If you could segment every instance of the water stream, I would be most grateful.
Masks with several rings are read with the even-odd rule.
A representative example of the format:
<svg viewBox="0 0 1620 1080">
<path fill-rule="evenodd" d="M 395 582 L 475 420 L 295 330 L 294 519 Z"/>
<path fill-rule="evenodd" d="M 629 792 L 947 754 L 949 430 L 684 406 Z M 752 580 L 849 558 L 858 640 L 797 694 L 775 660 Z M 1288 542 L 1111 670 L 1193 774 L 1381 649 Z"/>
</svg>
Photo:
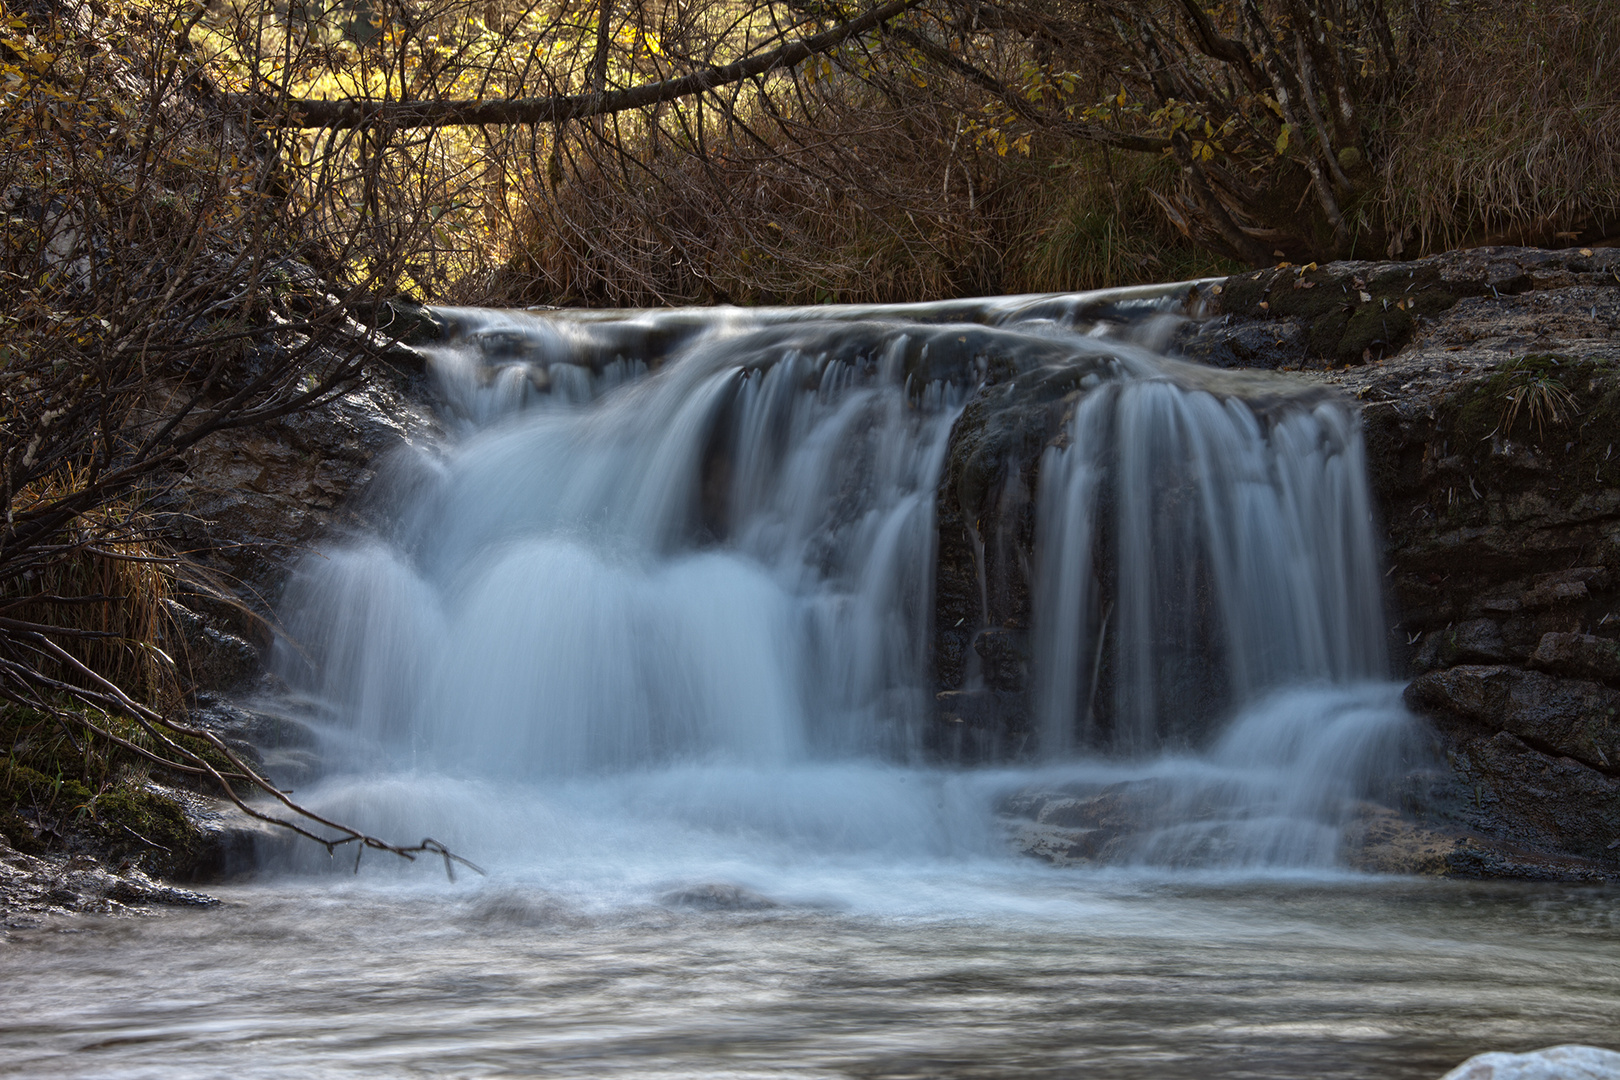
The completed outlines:
<svg viewBox="0 0 1620 1080">
<path fill-rule="evenodd" d="M 349 878 L 308 847 L 280 856 L 261 882 L 227 889 L 228 910 L 14 935 L 0 962 L 13 1010 L 0 1024 L 3 1075 L 233 1076 L 1434 1076 L 1475 1050 L 1601 1040 L 1620 1017 L 1620 938 L 1611 894 L 1364 879 L 1341 868 L 1340 829 L 1356 806 L 1421 761 L 1421 733 L 1387 680 L 1378 549 L 1355 413 L 1308 386 L 1192 368 L 1157 351 L 1186 287 L 884 308 L 608 313 L 447 312 L 456 334 L 431 352 L 452 437 L 390 461 L 369 497 L 382 526 L 328 543 L 297 570 L 283 609 L 289 638 L 276 661 L 300 716 L 321 731 L 326 772 L 299 787 L 304 803 L 391 837 L 434 836 L 490 871 L 452 884 L 376 859 Z M 975 394 L 1061 376 L 1074 387 L 1042 458 L 1033 529 L 1030 707 L 1037 736 L 1018 759 L 971 769 L 939 757 L 931 658 L 937 499 L 954 426 Z M 1123 790 L 1152 805 L 1098 866 L 1056 869 L 1016 852 L 1011 805 L 1041 790 L 1077 798 Z"/>
</svg>

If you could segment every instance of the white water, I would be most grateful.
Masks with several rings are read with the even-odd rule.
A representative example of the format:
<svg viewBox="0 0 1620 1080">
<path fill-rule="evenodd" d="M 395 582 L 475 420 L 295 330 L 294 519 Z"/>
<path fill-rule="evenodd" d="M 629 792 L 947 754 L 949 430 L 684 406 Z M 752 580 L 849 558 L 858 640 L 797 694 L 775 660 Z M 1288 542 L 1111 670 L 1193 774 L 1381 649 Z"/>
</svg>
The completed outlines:
<svg viewBox="0 0 1620 1080">
<path fill-rule="evenodd" d="M 1099 389 L 1081 402 L 1067 428 L 1068 443 L 1047 449 L 1040 480 L 1039 574 L 1035 589 L 1040 697 L 1045 745 L 1060 750 L 1098 741 L 1095 721 L 1103 629 L 1111 621 L 1117 633 L 1113 744 L 1143 754 L 1186 729 L 1188 702 L 1174 699 L 1176 681 L 1219 679 L 1236 703 L 1251 703 L 1270 688 L 1311 681 L 1339 684 L 1386 675 L 1377 549 L 1358 420 L 1342 403 L 1329 399 L 1267 400 L 1265 387 L 1215 386 L 1197 369 L 1166 365 L 1164 378 L 1122 381 Z M 1092 569 L 1106 529 L 1112 533 L 1116 589 L 1104 594 Z"/>
<path fill-rule="evenodd" d="M 452 311 L 460 337 L 432 354 L 457 435 L 449 446 L 393 463 L 393 524 L 308 560 L 289 591 L 281 671 L 319 711 L 333 772 L 301 795 L 322 809 L 393 836 L 432 835 L 479 862 L 629 899 L 692 881 L 726 880 L 788 899 L 829 899 L 879 910 L 967 904 L 1005 904 L 1016 890 L 977 891 L 1016 862 L 994 808 L 1012 790 L 1035 783 L 1083 794 L 1117 782 L 1151 781 L 1160 795 L 1127 862 L 1222 869 L 1332 869 L 1343 818 L 1409 751 L 1409 721 L 1382 675 L 1377 568 L 1356 424 L 1347 407 L 1299 388 L 1203 373 L 1146 347 L 1179 289 L 902 307 L 590 315 Z M 1046 750 L 1015 769 L 962 771 L 921 753 L 932 712 L 929 647 L 936 491 L 952 423 L 992 361 L 1012 361 L 1016 374 L 1065 365 L 1091 372 L 1065 441 L 1044 458 L 1036 559 L 1036 690 Z M 1158 677 L 1197 634 L 1216 642 L 1201 671 L 1236 712 L 1198 718 Z M 1112 739 L 1088 729 L 1105 619 L 1118 620 Z M 1100 544 L 1117 545 L 1118 597 L 1105 597 L 1090 569 Z M 1193 723 L 1231 725 L 1224 738 L 1193 740 Z M 1195 619 L 1201 586 L 1218 617 Z M 1114 518 L 1106 529 L 1097 504 L 1106 489 Z"/>
</svg>

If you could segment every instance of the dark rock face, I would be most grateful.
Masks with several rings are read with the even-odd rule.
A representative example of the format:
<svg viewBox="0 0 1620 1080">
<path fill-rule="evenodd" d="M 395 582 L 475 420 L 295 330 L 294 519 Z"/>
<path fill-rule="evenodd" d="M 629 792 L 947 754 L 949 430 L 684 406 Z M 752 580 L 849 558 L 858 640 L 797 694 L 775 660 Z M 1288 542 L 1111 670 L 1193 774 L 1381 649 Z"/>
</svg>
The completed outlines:
<svg viewBox="0 0 1620 1080">
<path fill-rule="evenodd" d="M 166 604 L 178 642 L 166 643 L 177 645 L 176 656 L 183 657 L 185 670 L 194 689 L 198 691 L 212 691 L 229 689 L 243 684 L 258 673 L 260 665 L 258 653 L 246 640 L 210 625 L 208 619 L 175 601 Z"/>
<path fill-rule="evenodd" d="M 1613 682 L 1620 681 L 1620 641 L 1588 634 L 1552 632 L 1544 635 L 1530 659 L 1531 666 L 1554 674 Z"/>
<path fill-rule="evenodd" d="M 362 521 L 367 508 L 357 495 L 375 476 L 379 463 L 400 446 L 436 436 L 438 428 L 426 405 L 427 393 L 418 374 L 384 366 L 360 387 L 318 409 L 289 416 L 260 427 L 223 432 L 199 446 L 166 507 L 178 544 L 192 551 L 203 565 L 218 572 L 247 610 L 267 615 L 276 598 L 289 561 L 320 538 Z M 265 645 L 265 627 L 241 609 L 200 594 L 181 599 L 214 628 Z M 217 679 L 203 679 L 204 688 L 221 688 Z"/>
<path fill-rule="evenodd" d="M 1620 845 L 1620 781 L 1570 758 L 1544 753 L 1504 730 L 1489 738 L 1477 738 L 1463 744 L 1451 761 L 1461 776 L 1477 782 L 1477 808 L 1481 822 L 1495 832 L 1546 849 L 1584 855 L 1613 870 Z"/>
<path fill-rule="evenodd" d="M 1548 859 L 1585 858 L 1588 876 L 1620 873 L 1620 728 L 1620 497 L 1620 250 L 1545 252 L 1499 249 L 1466 254 L 1473 285 L 1452 288 L 1458 301 L 1435 315 L 1419 310 L 1412 342 L 1399 356 L 1328 376 L 1328 380 L 1362 401 L 1371 475 L 1388 536 L 1391 642 L 1398 673 L 1417 675 L 1407 701 L 1434 721 L 1453 771 L 1450 792 L 1426 806 L 1429 821 L 1473 833 L 1473 844 L 1448 857 L 1451 874 L 1542 878 L 1568 876 Z"/>
<path fill-rule="evenodd" d="M 1495 834 L 1543 848 L 1580 855 L 1605 865 L 1620 864 L 1620 769 L 1613 764 L 1620 761 L 1620 692 L 1600 683 L 1504 666 L 1463 666 L 1422 675 L 1409 686 L 1406 699 L 1416 710 L 1433 715 L 1452 740 L 1449 760 L 1465 786 L 1472 786 L 1472 806 L 1465 804 L 1461 814 L 1469 823 Z"/>
<path fill-rule="evenodd" d="M 1549 753 L 1574 759 L 1592 769 L 1620 773 L 1620 738 L 1620 691 L 1588 680 L 1555 677 L 1541 672 L 1498 666 L 1462 666 L 1426 674 L 1413 681 L 1407 692 L 1408 703 L 1421 711 L 1446 714 L 1473 729 L 1509 733 Z"/>
<path fill-rule="evenodd" d="M 930 735 L 931 750 L 951 760 L 976 761 L 1012 758 L 1033 748 L 1029 709 L 1029 637 L 1031 630 L 1035 500 L 1042 453 L 1056 438 L 1086 386 L 1090 369 L 1084 365 L 1019 372 L 1006 365 L 992 365 L 986 380 L 962 412 L 954 427 L 936 501 L 937 555 L 935 589 L 933 656 L 940 720 Z"/>
</svg>

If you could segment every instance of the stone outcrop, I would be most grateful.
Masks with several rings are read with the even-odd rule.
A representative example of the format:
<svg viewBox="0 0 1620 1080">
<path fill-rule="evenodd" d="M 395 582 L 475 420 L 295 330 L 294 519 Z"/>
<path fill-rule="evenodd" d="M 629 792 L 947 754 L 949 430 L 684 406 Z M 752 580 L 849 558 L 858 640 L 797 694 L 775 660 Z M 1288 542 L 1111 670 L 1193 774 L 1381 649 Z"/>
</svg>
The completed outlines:
<svg viewBox="0 0 1620 1080">
<path fill-rule="evenodd" d="M 33 927 L 49 916 L 71 914 L 128 915 L 153 905 L 206 906 L 218 902 L 205 894 L 160 883 L 132 865 L 110 867 L 87 855 L 40 857 L 17 851 L 0 832 L 0 942 L 4 941 L 6 929 Z"/>
<path fill-rule="evenodd" d="M 408 366 L 405 352 L 397 350 L 394 362 L 376 364 L 362 385 L 323 406 L 252 428 L 222 432 L 199 447 L 166 504 L 175 538 L 234 591 L 249 611 L 267 616 L 276 600 L 289 559 L 308 550 L 320 537 L 336 535 L 363 522 L 369 506 L 358 496 L 393 450 L 439 436 L 421 369 Z M 265 644 L 263 629 L 244 611 L 197 596 L 187 602 L 222 628 Z"/>
<path fill-rule="evenodd" d="M 1488 266 L 1518 266 L 1511 293 L 1466 296 L 1441 314 L 1420 320 L 1410 347 L 1394 359 L 1324 376 L 1363 402 L 1370 468 L 1388 536 L 1392 654 L 1414 681 L 1408 702 L 1436 723 L 1455 784 L 1426 810 L 1434 820 L 1534 852 L 1582 857 L 1611 873 L 1620 872 L 1620 732 L 1614 718 L 1620 696 L 1620 457 L 1620 250 L 1589 252 L 1492 251 L 1479 257 Z"/>
<path fill-rule="evenodd" d="M 1575 759 L 1593 769 L 1620 772 L 1614 763 L 1620 760 L 1620 691 L 1587 679 L 1558 677 L 1537 671 L 1503 666 L 1464 665 L 1423 674 L 1408 686 L 1407 703 L 1430 714 L 1445 714 L 1456 722 L 1483 730 L 1508 733 L 1546 752 Z"/>
<path fill-rule="evenodd" d="M 1177 331 L 1175 349 L 1216 367 L 1277 369 L 1288 378 L 1331 386 L 1361 403 L 1372 480 L 1388 538 L 1390 647 L 1399 673 L 1417 677 L 1408 700 L 1434 722 L 1443 769 L 1400 809 L 1363 807 L 1350 825 L 1346 858 L 1371 870 L 1576 879 L 1620 872 L 1620 727 L 1620 419 L 1620 251 L 1479 250 L 1405 263 L 1281 267 L 1199 286 L 1188 299 L 1204 315 Z M 1065 422 L 1086 391 L 1090 368 L 1033 369 L 987 354 L 979 385 L 953 430 L 936 501 L 938 538 L 932 654 L 938 699 L 928 742 L 939 757 L 960 761 L 1012 760 L 1036 750 L 1029 697 L 1035 503 L 1044 451 L 1062 443 Z M 203 447 L 163 508 L 178 539 L 237 594 L 227 603 L 205 590 L 179 596 L 174 618 L 200 692 L 239 688 L 252 679 L 288 557 L 366 520 L 364 489 L 393 448 L 437 435 L 422 375 L 401 352 L 345 398 L 254 431 L 227 432 Z M 1011 814 L 1031 850 L 1055 861 L 1105 860 L 1139 830 L 1150 799 L 1142 789 L 1080 795 Z M 303 783 L 318 766 L 307 729 L 269 730 L 260 718 L 206 697 L 199 715 L 286 783 Z"/>
</svg>

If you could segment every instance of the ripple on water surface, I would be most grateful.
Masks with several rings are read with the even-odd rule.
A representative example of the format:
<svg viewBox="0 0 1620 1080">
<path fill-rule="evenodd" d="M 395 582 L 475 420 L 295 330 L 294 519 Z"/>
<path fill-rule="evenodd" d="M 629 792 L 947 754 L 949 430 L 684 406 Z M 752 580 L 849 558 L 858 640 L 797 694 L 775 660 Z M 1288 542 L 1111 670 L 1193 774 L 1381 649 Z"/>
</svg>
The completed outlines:
<svg viewBox="0 0 1620 1080">
<path fill-rule="evenodd" d="M 227 889 L 228 909 L 14 931 L 0 953 L 2 1075 L 121 1077 L 496 1076 L 777 1077 L 1434 1077 L 1473 1052 L 1574 1042 L 1613 1043 L 1620 1026 L 1620 898 L 1611 892 L 1419 881 L 1153 879 L 1027 871 L 1011 882 L 965 867 L 956 887 L 964 914 L 877 914 L 828 903 L 719 910 L 633 898 L 560 893 L 516 879 L 430 888 L 321 882 Z M 949 897 L 943 884 L 890 875 L 890 890 L 920 889 L 938 906 Z M 1019 904 L 998 914 L 989 910 L 1016 887 Z"/>
</svg>

